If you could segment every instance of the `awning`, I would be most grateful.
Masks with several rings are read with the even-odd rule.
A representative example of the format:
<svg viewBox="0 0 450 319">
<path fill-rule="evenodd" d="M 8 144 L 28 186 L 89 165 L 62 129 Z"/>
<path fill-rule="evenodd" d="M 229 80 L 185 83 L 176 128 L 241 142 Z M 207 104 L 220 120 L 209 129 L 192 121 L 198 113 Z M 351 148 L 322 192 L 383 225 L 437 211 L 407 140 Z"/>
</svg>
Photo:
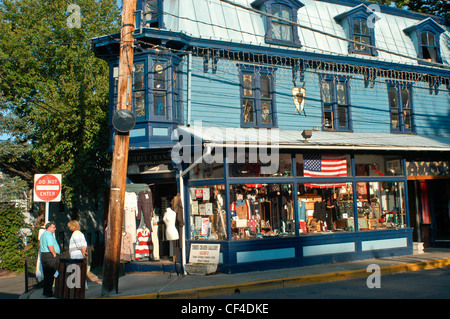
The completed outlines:
<svg viewBox="0 0 450 319">
<path fill-rule="evenodd" d="M 177 128 L 178 134 L 182 136 L 186 134 L 194 138 L 194 144 L 202 143 L 206 147 L 210 147 L 215 148 L 220 147 L 224 148 L 229 147 L 260 147 L 268 145 L 272 148 L 289 149 L 308 149 L 331 150 L 359 150 L 378 151 L 382 150 L 391 151 L 432 151 L 445 152 L 450 151 L 450 137 L 436 136 L 428 136 L 409 134 L 373 133 L 336 132 L 318 131 L 312 131 L 312 136 L 305 140 L 301 134 L 303 130 L 290 130 L 257 128 L 213 127 L 208 127 L 200 125 L 194 125 L 192 126 L 181 126 Z"/>
</svg>

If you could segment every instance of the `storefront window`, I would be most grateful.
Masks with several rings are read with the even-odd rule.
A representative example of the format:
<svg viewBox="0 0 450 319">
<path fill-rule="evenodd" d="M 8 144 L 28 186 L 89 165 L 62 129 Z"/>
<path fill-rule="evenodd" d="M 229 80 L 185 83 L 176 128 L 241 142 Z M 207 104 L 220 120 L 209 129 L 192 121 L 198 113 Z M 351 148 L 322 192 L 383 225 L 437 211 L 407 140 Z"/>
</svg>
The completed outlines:
<svg viewBox="0 0 450 319">
<path fill-rule="evenodd" d="M 317 154 L 296 154 L 296 162 L 297 176 L 312 177 L 322 177 L 326 178 L 339 177 L 351 176 L 352 175 L 350 155 Z"/>
<path fill-rule="evenodd" d="M 405 202 L 405 191 L 403 182 L 361 182 L 357 184 L 357 206 L 359 230 L 365 230 L 384 229 L 401 227 L 405 227 L 406 223 Z"/>
<path fill-rule="evenodd" d="M 353 196 L 352 183 L 327 184 L 323 183 L 315 184 L 298 184 L 298 210 L 299 228 L 300 234 L 309 234 L 322 232 L 339 231 L 354 231 Z"/>
<path fill-rule="evenodd" d="M 291 154 L 281 153 L 278 158 L 278 163 L 261 163 L 256 155 L 254 161 L 249 158 L 251 155 L 247 152 L 245 155 L 245 160 L 239 160 L 245 163 L 234 163 L 230 164 L 230 177 L 288 177 L 292 176 L 292 165 Z M 276 168 L 274 173 L 270 174 L 263 174 L 264 170 L 262 167 L 267 167 L 269 166 Z M 272 158 L 269 159 L 272 161 Z"/>
<path fill-rule="evenodd" d="M 400 157 L 393 156 L 371 155 L 363 155 L 355 154 L 355 162 L 356 176 L 400 176 L 404 175 L 401 163 Z"/>
<path fill-rule="evenodd" d="M 221 184 L 219 185 L 210 185 L 206 186 L 190 187 L 190 205 L 191 239 L 196 240 L 227 240 L 226 224 L 225 193 L 225 186 Z"/>
<path fill-rule="evenodd" d="M 274 237 L 295 236 L 295 219 L 292 189 L 292 184 L 277 184 L 248 184 L 230 185 L 231 206 L 230 204 L 232 238 L 236 240 L 251 239 L 270 237 Z"/>
</svg>

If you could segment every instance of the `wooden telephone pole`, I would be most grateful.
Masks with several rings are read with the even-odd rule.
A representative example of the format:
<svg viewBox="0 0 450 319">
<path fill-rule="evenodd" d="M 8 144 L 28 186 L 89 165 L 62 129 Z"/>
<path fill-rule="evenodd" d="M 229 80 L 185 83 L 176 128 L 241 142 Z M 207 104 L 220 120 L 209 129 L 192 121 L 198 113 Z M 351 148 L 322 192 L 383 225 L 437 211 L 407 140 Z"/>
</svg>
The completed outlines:
<svg viewBox="0 0 450 319">
<path fill-rule="evenodd" d="M 127 169 L 129 145 L 129 133 L 122 133 L 116 130 L 114 138 L 114 145 L 112 163 L 109 208 L 104 260 L 102 288 L 102 295 L 107 295 L 114 291 L 118 294 L 118 286 L 121 242 L 122 238 L 122 230 Z M 122 22 L 120 38 L 120 48 L 119 65 L 117 111 L 124 109 L 131 110 L 132 94 L 132 82 L 134 39 L 133 34 L 135 22 L 134 12 L 136 8 L 136 0 L 124 0 L 122 11 Z"/>
</svg>

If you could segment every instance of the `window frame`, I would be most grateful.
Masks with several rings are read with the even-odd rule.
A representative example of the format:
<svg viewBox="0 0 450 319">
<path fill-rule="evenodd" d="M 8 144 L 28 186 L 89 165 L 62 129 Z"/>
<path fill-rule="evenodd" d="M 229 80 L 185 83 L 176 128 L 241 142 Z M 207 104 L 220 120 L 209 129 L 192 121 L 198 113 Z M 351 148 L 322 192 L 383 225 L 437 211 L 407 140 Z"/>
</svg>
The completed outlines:
<svg viewBox="0 0 450 319">
<path fill-rule="evenodd" d="M 141 11 L 140 14 L 136 15 L 136 24 L 137 28 L 143 27 L 148 28 L 150 27 L 155 28 L 165 28 L 164 24 L 163 15 L 163 6 L 164 0 L 140 0 L 137 4 L 137 12 Z M 146 18 L 145 7 L 147 2 L 156 2 L 157 10 L 156 17 L 152 17 L 151 19 L 147 20 Z"/>
<path fill-rule="evenodd" d="M 265 41 L 266 43 L 287 46 L 301 47 L 301 43 L 299 37 L 298 28 L 295 24 L 297 23 L 298 10 L 305 5 L 297 0 L 256 0 L 250 4 L 255 8 L 256 8 L 269 14 L 266 16 L 265 23 L 266 28 Z M 295 23 L 291 25 L 291 33 L 292 39 L 288 40 L 278 39 L 274 37 L 273 29 L 273 23 L 281 25 L 287 25 L 287 23 L 280 21 L 275 22 L 273 18 L 269 15 L 273 15 L 274 7 L 279 5 L 283 6 L 289 10 L 290 17 L 289 20 Z"/>
<path fill-rule="evenodd" d="M 391 133 L 415 134 L 414 115 L 414 107 L 412 89 L 412 84 L 409 83 L 391 82 L 387 84 L 388 101 L 389 105 L 390 127 Z M 395 89 L 396 93 L 398 114 L 398 128 L 393 128 L 393 114 L 392 110 L 391 89 Z M 408 129 L 405 128 L 405 114 L 403 96 L 403 90 L 406 89 L 409 95 L 409 105 L 410 128 Z"/>
<path fill-rule="evenodd" d="M 441 35 L 445 30 L 436 22 L 430 18 L 426 18 L 426 19 L 415 25 L 409 27 L 403 30 L 403 31 L 410 36 L 413 41 L 415 48 L 416 48 L 417 58 L 419 58 L 419 64 L 423 64 L 426 65 L 430 63 L 443 63 L 441 53 L 440 39 Z M 424 60 L 423 53 L 422 38 L 422 34 L 428 32 L 434 35 L 435 46 L 436 52 L 436 61 L 431 61 Z"/>
<path fill-rule="evenodd" d="M 322 75 L 319 78 L 319 83 L 321 100 L 322 110 L 322 130 L 327 131 L 350 132 L 353 130 L 352 125 L 351 109 L 350 92 L 350 78 L 338 76 Z M 340 104 L 337 91 L 338 83 L 344 83 L 345 89 L 345 98 L 346 104 Z M 346 112 L 347 120 L 347 126 L 340 126 L 339 112 L 341 108 L 345 108 Z M 325 101 L 324 97 L 323 86 L 324 81 L 325 82 L 330 84 L 330 102 Z M 330 128 L 326 128 L 326 118 L 325 114 L 329 108 L 330 109 L 332 119 Z"/>
<path fill-rule="evenodd" d="M 364 4 L 360 4 L 349 11 L 345 12 L 334 17 L 335 21 L 342 25 L 344 29 L 348 28 L 348 39 L 353 40 L 348 42 L 348 53 L 360 54 L 367 55 L 378 56 L 378 52 L 375 46 L 376 39 L 375 36 L 375 24 L 381 18 L 366 6 Z M 355 41 L 355 34 L 353 29 L 353 25 L 355 20 L 360 20 L 369 21 L 370 18 L 374 27 L 367 25 L 369 41 L 368 45 L 371 45 L 365 50 L 359 50 L 355 47 L 355 43 L 351 41 Z"/>
<path fill-rule="evenodd" d="M 131 109 L 136 117 L 136 123 L 152 122 L 167 123 L 182 123 L 184 114 L 182 99 L 182 70 L 179 60 L 171 58 L 157 59 L 153 57 L 149 57 L 137 56 L 133 62 L 133 71 L 131 80 L 132 88 Z M 154 89 L 154 69 L 156 62 L 165 65 L 164 71 L 165 77 L 165 85 L 164 89 Z M 111 107 L 114 111 L 117 103 L 118 78 L 114 76 L 119 63 L 111 64 L 111 81 L 112 89 L 110 95 L 112 102 Z M 154 92 L 164 92 L 165 105 L 165 116 L 155 116 L 154 109 Z M 135 65 L 138 63 L 144 63 L 144 76 L 143 81 L 145 87 L 137 89 L 134 87 L 135 82 Z M 136 114 L 135 92 L 144 92 L 145 114 L 143 117 Z"/>
<path fill-rule="evenodd" d="M 435 51 L 435 59 L 429 59 L 432 60 L 428 62 L 442 63 L 441 62 L 441 58 L 439 53 L 440 49 L 439 42 L 439 37 L 433 32 L 429 30 L 424 30 L 418 35 L 419 51 L 419 57 L 424 60 L 428 61 L 424 56 L 424 48 L 433 48 Z M 423 34 L 432 35 L 434 43 L 434 45 L 432 46 L 428 44 L 424 44 L 422 40 Z M 429 41 L 429 37 L 427 35 L 427 42 Z"/>
<path fill-rule="evenodd" d="M 276 68 L 245 65 L 238 65 L 239 69 L 240 100 L 241 105 L 240 110 L 240 117 L 241 127 L 250 128 L 274 128 L 278 126 L 277 122 L 276 109 L 275 86 L 275 76 Z M 244 120 L 244 100 L 253 100 L 253 108 L 254 118 L 252 122 L 248 122 Z M 271 123 L 262 123 L 262 115 L 263 101 L 270 101 L 271 105 Z M 261 85 L 261 76 L 267 76 L 270 80 L 269 91 L 270 89 L 270 98 L 264 98 L 262 94 Z M 252 75 L 252 89 L 253 95 L 249 96 L 245 95 L 244 76 L 247 75 Z"/>
</svg>

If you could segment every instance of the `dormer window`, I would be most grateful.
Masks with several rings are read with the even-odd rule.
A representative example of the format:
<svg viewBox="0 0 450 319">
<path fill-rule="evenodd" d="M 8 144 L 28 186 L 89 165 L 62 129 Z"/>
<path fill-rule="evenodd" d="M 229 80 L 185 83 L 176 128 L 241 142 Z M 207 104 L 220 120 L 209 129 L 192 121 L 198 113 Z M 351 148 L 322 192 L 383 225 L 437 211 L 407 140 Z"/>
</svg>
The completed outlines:
<svg viewBox="0 0 450 319">
<path fill-rule="evenodd" d="M 138 15 L 136 17 L 136 23 L 137 27 L 151 28 L 164 28 L 163 19 L 163 0 L 139 0 L 137 6 L 137 11 Z"/>
<path fill-rule="evenodd" d="M 338 15 L 334 19 L 341 25 L 348 35 L 348 39 L 350 39 L 348 46 L 348 52 L 351 53 L 372 55 L 377 57 L 378 53 L 375 47 L 375 34 L 374 30 L 376 21 L 380 19 L 374 12 L 362 4 L 351 10 Z"/>
<path fill-rule="evenodd" d="M 442 63 L 442 60 L 440 52 L 440 36 L 445 30 L 431 18 L 427 18 L 421 22 L 408 28 L 404 29 L 404 32 L 410 36 L 414 43 L 417 51 L 417 57 L 424 60 L 423 62 L 419 61 L 419 63 L 433 62 L 438 63 Z"/>
<path fill-rule="evenodd" d="M 437 62 L 437 49 L 435 37 L 435 34 L 431 32 L 427 31 L 421 33 L 421 45 L 420 43 L 421 48 L 420 49 L 422 54 L 422 58 L 427 61 Z"/>
<path fill-rule="evenodd" d="M 265 37 L 267 42 L 265 43 L 292 46 L 301 46 L 298 34 L 298 27 L 296 26 L 297 20 L 298 10 L 305 5 L 296 0 L 256 0 L 250 5 L 259 10 L 268 13 L 265 19 L 266 33 Z M 283 19 L 281 20 L 271 17 L 274 16 Z M 282 20 L 288 20 L 292 22 L 290 23 Z"/>
<path fill-rule="evenodd" d="M 367 25 L 367 20 L 358 18 L 353 20 L 353 40 L 357 42 L 358 43 L 354 43 L 354 49 L 359 52 L 366 53 L 370 54 L 370 47 L 366 46 L 371 44 L 371 37 L 368 26 Z"/>
</svg>

